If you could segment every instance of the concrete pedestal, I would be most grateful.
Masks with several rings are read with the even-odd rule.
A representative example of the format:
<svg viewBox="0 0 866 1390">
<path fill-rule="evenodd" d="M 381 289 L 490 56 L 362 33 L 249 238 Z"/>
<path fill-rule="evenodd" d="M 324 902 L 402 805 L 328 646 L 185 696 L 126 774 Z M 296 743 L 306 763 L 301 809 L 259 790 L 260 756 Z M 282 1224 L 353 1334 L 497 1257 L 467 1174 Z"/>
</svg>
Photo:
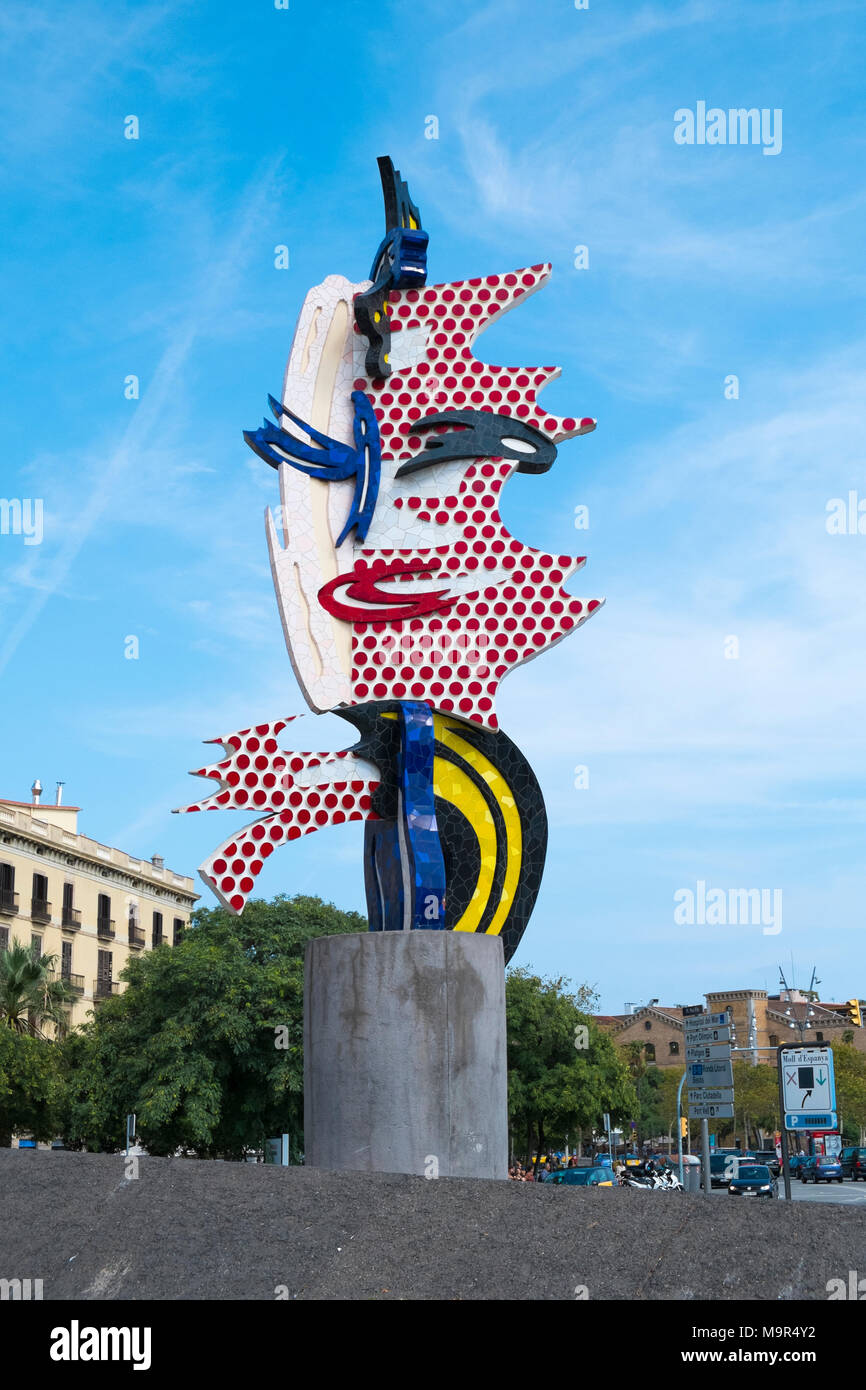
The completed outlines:
<svg viewBox="0 0 866 1390">
<path fill-rule="evenodd" d="M 434 929 L 335 935 L 309 941 L 305 958 L 305 1164 L 321 1168 L 506 1179 L 508 1158 L 505 1011 L 503 946 L 499 937 Z"/>
</svg>

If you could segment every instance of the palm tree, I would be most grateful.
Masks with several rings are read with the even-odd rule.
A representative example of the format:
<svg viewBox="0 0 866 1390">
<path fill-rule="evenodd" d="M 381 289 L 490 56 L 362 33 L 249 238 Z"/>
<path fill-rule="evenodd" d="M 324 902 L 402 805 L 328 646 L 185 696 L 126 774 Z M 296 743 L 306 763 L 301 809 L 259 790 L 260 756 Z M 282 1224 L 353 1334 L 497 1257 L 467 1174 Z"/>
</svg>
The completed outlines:
<svg viewBox="0 0 866 1390">
<path fill-rule="evenodd" d="M 42 1026 L 46 1022 L 57 1024 L 63 1021 L 65 1007 L 70 1001 L 71 993 L 64 981 L 56 977 L 57 955 L 39 955 L 34 948 L 25 946 L 16 939 L 9 948 L 0 951 L 0 1024 L 20 1034 L 45 1037 Z"/>
</svg>

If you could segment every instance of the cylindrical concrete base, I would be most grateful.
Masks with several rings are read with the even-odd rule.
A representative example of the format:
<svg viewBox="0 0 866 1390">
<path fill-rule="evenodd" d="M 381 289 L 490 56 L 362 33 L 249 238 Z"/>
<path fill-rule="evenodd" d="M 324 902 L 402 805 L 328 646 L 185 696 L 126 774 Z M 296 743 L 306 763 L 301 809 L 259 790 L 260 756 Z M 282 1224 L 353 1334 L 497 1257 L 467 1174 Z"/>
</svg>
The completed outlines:
<svg viewBox="0 0 866 1390">
<path fill-rule="evenodd" d="M 304 1018 L 305 1076 L 305 1164 L 328 1169 L 413 1173 L 429 1176 L 508 1177 L 507 1082 L 503 945 L 498 936 L 438 930 L 410 930 L 329 936 L 311 940 L 306 946 Z"/>
</svg>

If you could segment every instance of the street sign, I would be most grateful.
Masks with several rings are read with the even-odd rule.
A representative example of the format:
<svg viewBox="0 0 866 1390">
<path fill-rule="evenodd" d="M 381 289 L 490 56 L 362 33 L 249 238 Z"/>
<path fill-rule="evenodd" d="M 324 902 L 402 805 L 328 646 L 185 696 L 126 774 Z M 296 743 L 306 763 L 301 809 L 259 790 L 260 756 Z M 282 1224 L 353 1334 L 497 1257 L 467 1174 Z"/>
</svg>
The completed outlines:
<svg viewBox="0 0 866 1390">
<path fill-rule="evenodd" d="M 724 1026 L 730 1022 L 728 1013 L 704 1014 L 697 1016 L 688 1016 L 684 1009 L 684 1028 L 687 1032 L 696 1027 L 711 1027 Z"/>
<path fill-rule="evenodd" d="M 732 1063 L 728 1060 L 719 1061 L 707 1061 L 689 1062 L 686 1067 L 687 1075 L 687 1084 L 690 1090 L 695 1088 L 706 1087 L 733 1087 Z"/>
<path fill-rule="evenodd" d="M 695 1044 L 730 1043 L 731 1033 L 730 1027 L 721 1025 L 706 1026 L 685 1029 L 685 1040 L 687 1047 Z"/>
<path fill-rule="evenodd" d="M 708 1087 L 690 1092 L 690 1104 L 702 1105 L 722 1103 L 731 1104 L 734 1099 L 734 1087 L 724 1087 L 712 1088 Z"/>
<path fill-rule="evenodd" d="M 832 1050 L 827 1046 L 803 1046 L 799 1047 L 783 1047 L 778 1051 L 783 1103 L 786 1114 L 786 1128 L 804 1129 L 835 1128 L 835 1121 L 824 1124 L 826 1115 L 836 1110 L 835 1082 Z M 796 1123 L 788 1122 L 795 1116 Z"/>
<path fill-rule="evenodd" d="M 724 1102 L 716 1104 L 695 1104 L 689 1102 L 689 1119 L 734 1118 L 734 1107 L 732 1102 Z"/>
<path fill-rule="evenodd" d="M 790 1113 L 785 1113 L 785 1128 L 789 1130 L 832 1130 L 836 1128 L 838 1121 L 836 1112 L 814 1113 L 810 1112 Z"/>
<path fill-rule="evenodd" d="M 696 1016 L 703 1016 L 704 1012 L 704 1008 L 701 1004 L 693 1006 L 683 1006 L 682 1013 L 684 1019 Z"/>
<path fill-rule="evenodd" d="M 722 1062 L 730 1060 L 730 1046 L 726 1043 L 717 1045 L 686 1045 L 686 1057 L 687 1063 L 702 1062 Z"/>
</svg>

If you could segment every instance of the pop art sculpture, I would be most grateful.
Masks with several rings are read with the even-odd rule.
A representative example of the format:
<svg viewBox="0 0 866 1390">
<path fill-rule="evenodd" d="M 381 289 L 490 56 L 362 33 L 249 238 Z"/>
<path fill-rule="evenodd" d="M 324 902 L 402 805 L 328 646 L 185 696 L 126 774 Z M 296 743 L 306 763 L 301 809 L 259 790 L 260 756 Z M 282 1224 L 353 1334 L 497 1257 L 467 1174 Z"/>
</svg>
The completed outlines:
<svg viewBox="0 0 866 1390">
<path fill-rule="evenodd" d="M 559 442 L 595 429 L 591 418 L 554 418 L 536 400 L 558 368 L 496 368 L 474 358 L 472 345 L 484 329 L 547 282 L 550 265 L 427 287 L 427 234 L 406 185 L 388 157 L 379 159 L 387 227 L 367 281 L 355 284 L 334 274 L 308 293 L 299 317 L 280 399 L 268 398 L 274 420 L 244 435 L 249 446 L 279 474 L 281 526 L 265 512 L 271 566 L 289 656 L 304 697 L 314 713 L 336 713 L 356 728 L 358 740 L 337 753 L 294 752 L 297 716 L 278 718 L 217 739 L 225 757 L 193 774 L 218 780 L 220 790 L 183 811 L 225 809 L 251 812 L 258 818 L 223 843 L 200 868 L 201 876 L 224 906 L 241 913 L 266 858 L 282 844 L 335 823 L 365 821 L 364 870 L 370 930 L 443 929 L 501 935 L 506 963 L 516 950 L 538 895 L 546 851 L 547 825 L 541 790 L 523 754 L 497 725 L 497 688 L 509 671 L 543 652 L 580 626 L 603 601 L 574 598 L 562 587 L 585 559 L 541 553 L 511 536 L 499 516 L 499 494 L 513 472 L 540 473 L 552 467 Z"/>
</svg>

